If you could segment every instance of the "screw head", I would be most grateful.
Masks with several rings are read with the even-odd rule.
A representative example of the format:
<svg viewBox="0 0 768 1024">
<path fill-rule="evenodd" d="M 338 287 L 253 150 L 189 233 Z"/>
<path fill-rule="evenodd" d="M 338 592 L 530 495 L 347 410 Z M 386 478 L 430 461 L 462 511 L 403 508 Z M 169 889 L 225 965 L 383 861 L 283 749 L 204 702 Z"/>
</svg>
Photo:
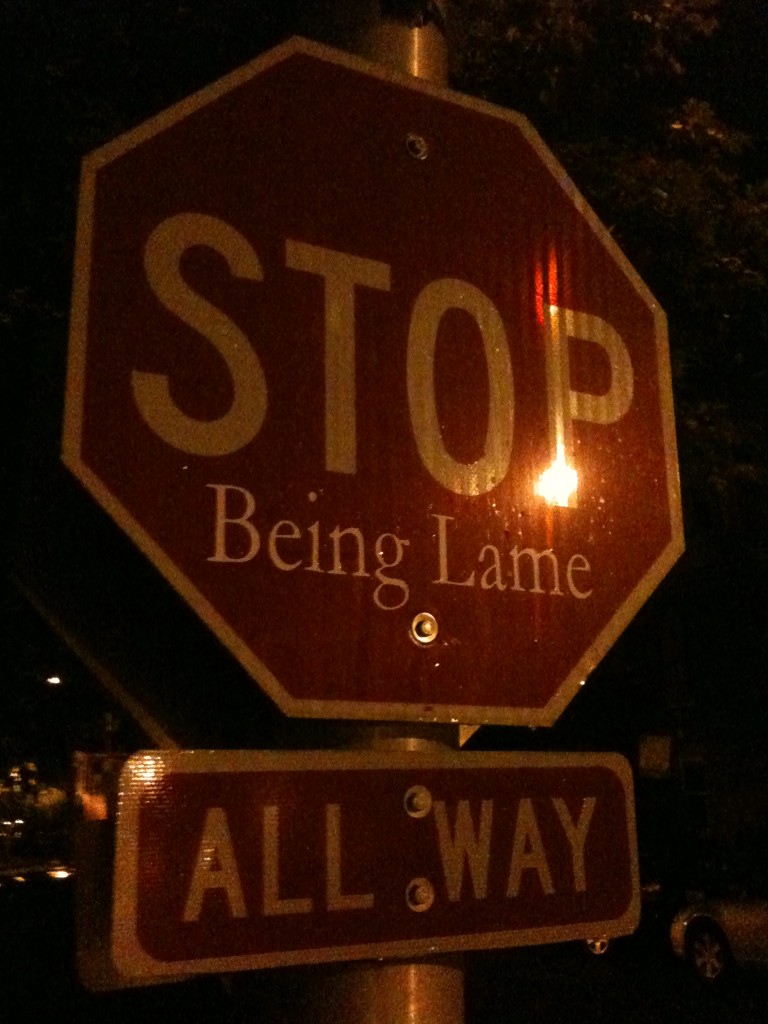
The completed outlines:
<svg viewBox="0 0 768 1024">
<path fill-rule="evenodd" d="M 408 133 L 405 142 L 406 150 L 411 157 L 417 160 L 425 160 L 429 152 L 429 146 L 425 138 L 415 133 Z"/>
<path fill-rule="evenodd" d="M 411 635 L 416 642 L 422 645 L 427 645 L 432 643 L 436 640 L 438 632 L 438 624 L 436 619 L 431 613 L 423 612 L 416 615 L 412 621 L 411 626 Z"/>
<path fill-rule="evenodd" d="M 432 805 L 432 797 L 430 792 L 424 785 L 414 785 L 407 790 L 404 796 L 403 804 L 406 811 L 412 818 L 423 818 L 431 811 Z"/>
<path fill-rule="evenodd" d="M 408 907 L 414 912 L 421 913 L 430 909 L 434 902 L 435 898 L 434 885 L 426 878 L 420 877 L 412 880 L 406 888 L 406 892 L 405 896 Z"/>
</svg>

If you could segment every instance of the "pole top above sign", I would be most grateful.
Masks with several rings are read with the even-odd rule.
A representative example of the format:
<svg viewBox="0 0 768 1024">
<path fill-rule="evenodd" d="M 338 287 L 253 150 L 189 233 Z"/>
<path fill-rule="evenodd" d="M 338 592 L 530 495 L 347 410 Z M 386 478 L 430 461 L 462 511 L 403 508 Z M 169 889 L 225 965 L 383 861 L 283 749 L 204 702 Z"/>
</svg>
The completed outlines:
<svg viewBox="0 0 768 1024">
<path fill-rule="evenodd" d="M 683 550 L 666 321 L 660 307 L 537 134 L 522 116 L 304 40 L 293 39 L 86 157 L 82 178 L 64 437 L 64 461 L 285 713 L 310 717 L 551 724 Z"/>
</svg>

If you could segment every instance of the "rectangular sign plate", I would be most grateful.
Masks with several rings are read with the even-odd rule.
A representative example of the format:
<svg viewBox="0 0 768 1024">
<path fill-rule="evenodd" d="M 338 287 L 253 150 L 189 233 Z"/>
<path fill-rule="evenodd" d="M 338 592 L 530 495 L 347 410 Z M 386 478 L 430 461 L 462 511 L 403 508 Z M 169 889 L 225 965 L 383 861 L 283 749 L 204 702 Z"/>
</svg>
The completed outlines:
<svg viewBox="0 0 768 1024">
<path fill-rule="evenodd" d="M 319 752 L 205 752 L 144 752 L 129 758 L 121 778 L 115 869 L 112 946 L 116 967 L 127 976 L 223 971 L 378 957 L 403 957 L 458 950 L 505 947 L 628 934 L 637 927 L 640 906 L 632 774 L 626 759 L 610 754 Z"/>
</svg>

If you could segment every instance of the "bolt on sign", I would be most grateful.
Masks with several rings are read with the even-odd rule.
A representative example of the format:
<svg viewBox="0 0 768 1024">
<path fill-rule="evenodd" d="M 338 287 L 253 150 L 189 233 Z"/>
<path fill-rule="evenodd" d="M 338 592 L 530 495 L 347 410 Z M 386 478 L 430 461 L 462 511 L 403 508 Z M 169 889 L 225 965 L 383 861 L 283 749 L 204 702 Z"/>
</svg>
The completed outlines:
<svg viewBox="0 0 768 1024">
<path fill-rule="evenodd" d="M 117 969 L 126 977 L 226 971 L 294 964 L 499 947 L 628 934 L 637 927 L 640 903 L 631 769 L 621 756 L 608 754 L 393 754 L 389 752 L 193 752 L 135 754 L 122 771 L 115 860 L 112 950 Z"/>
<path fill-rule="evenodd" d="M 63 450 L 66 464 L 285 712 L 303 716 L 551 724 L 681 553 L 683 542 L 665 315 L 532 127 L 519 115 L 307 42 L 292 40 L 99 149 L 83 162 Z"/>
</svg>

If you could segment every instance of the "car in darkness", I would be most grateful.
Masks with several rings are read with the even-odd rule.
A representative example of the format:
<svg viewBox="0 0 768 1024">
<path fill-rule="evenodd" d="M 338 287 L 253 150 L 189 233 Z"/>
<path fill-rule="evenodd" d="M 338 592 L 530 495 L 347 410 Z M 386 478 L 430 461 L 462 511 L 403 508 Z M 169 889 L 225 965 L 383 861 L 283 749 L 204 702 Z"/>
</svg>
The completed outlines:
<svg viewBox="0 0 768 1024">
<path fill-rule="evenodd" d="M 707 984 L 721 982 L 739 964 L 761 965 L 768 966 L 768 900 L 760 898 L 732 897 L 707 900 L 702 898 L 693 901 L 677 913 L 672 922 L 670 935 L 673 952 L 688 962 L 700 979 Z"/>
<path fill-rule="evenodd" d="M 613 953 L 618 946 L 631 946 L 639 952 L 653 957 L 661 951 L 668 950 L 668 937 L 671 920 L 681 904 L 680 896 L 675 886 L 654 881 L 641 884 L 641 917 L 637 930 L 629 936 L 618 939 L 610 939 L 604 936 L 596 936 L 586 940 L 586 948 L 593 956 L 603 956 Z"/>
</svg>

